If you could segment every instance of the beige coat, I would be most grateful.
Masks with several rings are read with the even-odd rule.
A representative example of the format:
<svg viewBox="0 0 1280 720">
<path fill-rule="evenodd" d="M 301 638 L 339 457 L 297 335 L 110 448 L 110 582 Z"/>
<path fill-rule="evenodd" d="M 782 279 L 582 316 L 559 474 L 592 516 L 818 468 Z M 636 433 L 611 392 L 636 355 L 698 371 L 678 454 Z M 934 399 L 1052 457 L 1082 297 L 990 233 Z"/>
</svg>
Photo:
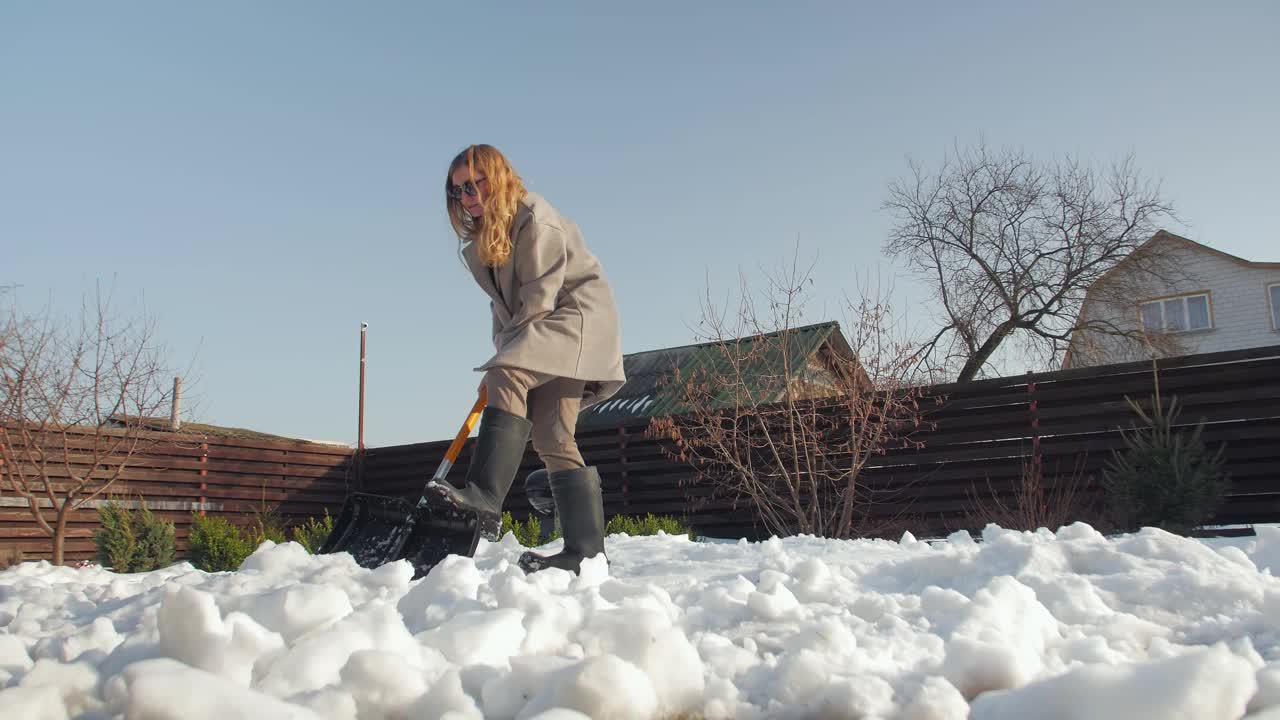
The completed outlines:
<svg viewBox="0 0 1280 720">
<path fill-rule="evenodd" d="M 587 248 L 577 226 L 536 193 L 527 193 L 511 226 L 513 249 L 509 261 L 491 270 L 480 262 L 473 242 L 463 246 L 463 257 L 479 285 L 491 298 L 493 344 L 497 353 L 476 370 L 507 366 L 587 381 L 582 404 L 583 409 L 611 397 L 624 383 L 619 319 L 611 288 L 596 257 Z"/>
</svg>

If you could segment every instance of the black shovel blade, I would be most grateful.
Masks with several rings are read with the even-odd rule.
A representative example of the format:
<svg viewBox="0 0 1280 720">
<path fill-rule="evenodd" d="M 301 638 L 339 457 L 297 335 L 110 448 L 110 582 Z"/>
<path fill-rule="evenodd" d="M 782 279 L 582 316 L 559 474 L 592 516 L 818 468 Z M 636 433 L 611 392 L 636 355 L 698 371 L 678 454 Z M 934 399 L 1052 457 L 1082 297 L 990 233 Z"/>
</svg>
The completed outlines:
<svg viewBox="0 0 1280 720">
<path fill-rule="evenodd" d="M 463 510 L 429 496 L 427 505 L 415 508 L 412 528 L 399 554 L 399 558 L 408 560 L 415 569 L 414 579 L 427 575 L 430 569 L 450 555 L 473 557 L 481 537 L 494 541 L 501 526 L 501 516 L 486 514 L 482 515 L 470 510 Z"/>
<path fill-rule="evenodd" d="M 354 493 L 348 497 L 331 533 L 319 550 L 318 554 L 349 552 L 360 567 L 371 568 L 399 559 L 402 547 L 413 528 L 414 504 L 401 498 L 363 493 Z"/>
<path fill-rule="evenodd" d="M 318 553 L 349 552 L 361 567 L 372 568 L 401 559 L 408 560 L 414 568 L 414 579 L 422 577 L 449 555 L 474 556 L 480 537 L 496 541 L 501 525 L 501 517 L 496 515 L 479 516 L 474 512 L 461 509 L 429 496 L 425 505 L 418 505 L 397 497 L 356 493 L 348 498 L 332 532 Z"/>
</svg>

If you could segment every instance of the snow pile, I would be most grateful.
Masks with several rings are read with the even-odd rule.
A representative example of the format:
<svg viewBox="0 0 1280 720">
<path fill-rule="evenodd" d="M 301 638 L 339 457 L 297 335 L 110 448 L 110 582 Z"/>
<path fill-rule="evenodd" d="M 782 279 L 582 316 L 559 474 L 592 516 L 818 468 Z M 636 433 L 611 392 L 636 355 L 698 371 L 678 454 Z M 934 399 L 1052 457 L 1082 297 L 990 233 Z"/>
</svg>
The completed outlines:
<svg viewBox="0 0 1280 720">
<path fill-rule="evenodd" d="M 591 560 L 580 577 L 553 570 L 526 577 L 514 564 L 522 548 L 511 538 L 482 545 L 475 559 L 451 557 L 418 582 L 403 562 L 365 571 L 344 555 L 312 557 L 295 544 L 265 544 L 235 573 L 205 574 L 184 563 L 153 573 L 127 575 L 29 562 L 0 574 L 0 717 L 172 719 L 289 718 L 359 720 L 402 718 L 560 720 L 575 718 L 899 718 L 903 720 L 1109 719 L 1280 719 L 1280 580 L 1280 530 L 1262 528 L 1256 540 L 1202 542 L 1153 530 L 1109 540 L 1082 524 L 1057 531 L 1015 532 L 989 527 L 980 544 L 960 533 L 944 542 L 831 541 L 808 537 L 753 543 L 693 543 L 682 537 L 608 538 L 612 567 Z"/>
</svg>

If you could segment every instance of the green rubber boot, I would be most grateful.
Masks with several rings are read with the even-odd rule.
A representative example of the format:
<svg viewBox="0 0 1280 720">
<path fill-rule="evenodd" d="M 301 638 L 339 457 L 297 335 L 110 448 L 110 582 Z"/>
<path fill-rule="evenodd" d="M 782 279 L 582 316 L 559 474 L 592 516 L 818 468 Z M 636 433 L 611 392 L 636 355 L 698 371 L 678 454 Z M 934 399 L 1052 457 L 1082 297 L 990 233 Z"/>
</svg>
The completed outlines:
<svg viewBox="0 0 1280 720">
<path fill-rule="evenodd" d="M 483 411 L 475 450 L 468 468 L 464 487 L 459 488 L 448 482 L 431 482 L 426 490 L 437 500 L 460 510 L 476 513 L 479 526 L 486 529 L 483 534 L 487 540 L 497 540 L 497 530 L 501 525 L 502 505 L 519 469 L 532 426 L 531 421 L 495 407 L 486 407 Z"/>
<path fill-rule="evenodd" d="M 549 557 L 528 551 L 520 556 L 519 565 L 527 574 L 554 567 L 578 574 L 582 560 L 604 553 L 603 537 L 605 528 L 600 477 L 595 466 L 552 473 L 548 477 L 564 541 L 564 550 Z"/>
</svg>

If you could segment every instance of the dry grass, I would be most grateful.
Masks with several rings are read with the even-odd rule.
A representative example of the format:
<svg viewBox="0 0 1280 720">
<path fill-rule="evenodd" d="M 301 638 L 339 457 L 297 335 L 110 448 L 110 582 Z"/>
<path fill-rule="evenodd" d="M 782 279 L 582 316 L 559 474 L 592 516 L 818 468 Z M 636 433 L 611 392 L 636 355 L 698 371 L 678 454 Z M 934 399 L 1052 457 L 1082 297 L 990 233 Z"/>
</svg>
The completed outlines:
<svg viewBox="0 0 1280 720">
<path fill-rule="evenodd" d="M 1024 463 L 1023 471 L 1009 493 L 999 492 L 987 478 L 987 493 L 972 492 L 964 523 L 967 528 L 980 528 L 992 522 L 1004 528 L 1033 531 L 1039 528 L 1054 530 L 1077 521 L 1084 521 L 1098 528 L 1102 523 L 1098 497 L 1089 490 L 1094 486 L 1093 478 L 1084 470 L 1086 455 L 1075 458 L 1071 468 L 1064 472 L 1059 468 L 1047 475 L 1042 466 L 1030 460 Z"/>
</svg>

